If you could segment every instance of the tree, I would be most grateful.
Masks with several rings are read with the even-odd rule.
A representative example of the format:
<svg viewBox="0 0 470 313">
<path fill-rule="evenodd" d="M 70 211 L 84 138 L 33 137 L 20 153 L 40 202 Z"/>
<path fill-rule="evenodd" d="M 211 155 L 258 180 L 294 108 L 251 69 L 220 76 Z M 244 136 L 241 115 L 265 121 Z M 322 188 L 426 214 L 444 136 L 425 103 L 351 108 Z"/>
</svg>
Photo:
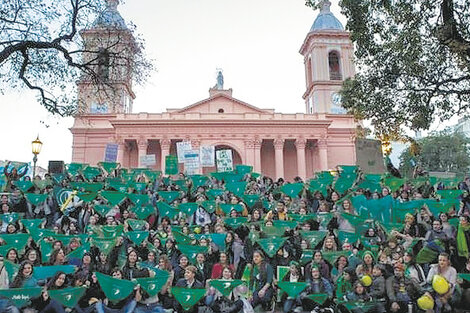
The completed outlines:
<svg viewBox="0 0 470 313">
<path fill-rule="evenodd" d="M 134 35 L 135 29 L 131 24 L 126 31 L 134 37 L 136 41 L 132 58 L 123 59 L 122 55 L 112 47 L 119 47 L 119 38 L 115 36 L 105 36 L 106 46 L 96 45 L 96 49 L 85 50 L 83 39 L 80 35 L 82 31 L 91 27 L 97 18 L 111 2 L 117 4 L 117 0 L 3 0 L 0 4 L 0 92 L 4 92 L 8 89 L 28 88 L 38 92 L 38 100 L 49 112 L 63 116 L 69 116 L 78 113 L 78 105 L 76 87 L 75 83 L 81 78 L 86 77 L 103 90 L 109 90 L 112 86 L 103 73 L 103 51 L 107 52 L 105 61 L 109 67 L 118 62 L 125 65 L 133 71 L 129 74 L 139 83 L 144 82 L 153 68 L 152 63 L 145 57 L 143 40 Z M 114 31 L 109 29 L 110 35 Z"/>
<path fill-rule="evenodd" d="M 413 172 L 415 165 L 419 165 L 422 168 L 427 171 L 455 172 L 459 173 L 466 172 L 470 165 L 470 139 L 466 137 L 462 133 L 453 131 L 449 129 L 444 131 L 432 134 L 419 140 L 403 152 L 400 157 L 400 171 L 407 176 L 411 176 Z"/>
<path fill-rule="evenodd" d="M 341 92 L 344 107 L 359 119 L 370 119 L 378 136 L 388 135 L 394 137 L 401 133 L 404 125 L 413 130 L 428 129 L 435 118 L 446 120 L 454 116 L 468 113 L 470 105 L 470 1 L 460 0 L 340 0 L 341 11 L 348 19 L 346 28 L 351 34 L 351 38 L 355 45 L 355 60 L 358 70 L 356 76 L 345 81 Z M 322 0 L 305 0 L 308 6 L 318 7 Z"/>
</svg>

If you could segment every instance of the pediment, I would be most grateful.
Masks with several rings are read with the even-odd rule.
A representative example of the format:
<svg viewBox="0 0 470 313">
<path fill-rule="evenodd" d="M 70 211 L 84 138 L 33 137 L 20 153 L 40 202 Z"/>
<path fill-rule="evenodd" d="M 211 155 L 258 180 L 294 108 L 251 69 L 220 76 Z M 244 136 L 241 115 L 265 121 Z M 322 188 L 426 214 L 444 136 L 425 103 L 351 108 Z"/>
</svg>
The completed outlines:
<svg viewBox="0 0 470 313">
<path fill-rule="evenodd" d="M 206 99 L 183 108 L 172 112 L 177 113 L 233 113 L 242 114 L 247 113 L 268 114 L 272 114 L 272 110 L 265 110 L 261 109 L 237 99 L 230 96 L 224 93 L 218 93 Z"/>
</svg>

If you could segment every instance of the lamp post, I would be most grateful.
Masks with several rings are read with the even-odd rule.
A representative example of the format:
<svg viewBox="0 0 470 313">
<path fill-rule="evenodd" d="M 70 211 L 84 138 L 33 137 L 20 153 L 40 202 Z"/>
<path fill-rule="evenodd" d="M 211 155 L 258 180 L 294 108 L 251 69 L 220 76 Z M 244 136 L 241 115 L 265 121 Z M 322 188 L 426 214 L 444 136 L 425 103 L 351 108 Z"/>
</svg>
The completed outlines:
<svg viewBox="0 0 470 313">
<path fill-rule="evenodd" d="M 37 138 L 33 141 L 32 142 L 32 152 L 34 156 L 33 159 L 34 166 L 33 167 L 33 179 L 34 179 L 36 171 L 36 168 L 37 156 L 40 152 L 42 147 L 42 143 L 39 139 L 39 136 L 37 136 Z"/>
</svg>

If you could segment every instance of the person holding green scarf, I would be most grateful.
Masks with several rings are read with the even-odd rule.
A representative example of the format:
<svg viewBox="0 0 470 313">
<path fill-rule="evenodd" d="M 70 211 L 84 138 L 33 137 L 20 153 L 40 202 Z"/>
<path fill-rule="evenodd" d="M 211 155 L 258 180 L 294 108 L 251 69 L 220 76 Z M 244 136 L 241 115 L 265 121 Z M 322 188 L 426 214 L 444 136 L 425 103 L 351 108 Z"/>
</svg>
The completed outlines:
<svg viewBox="0 0 470 313">
<path fill-rule="evenodd" d="M 33 275 L 33 264 L 29 261 L 23 261 L 20 265 L 18 272 L 13 280 L 10 284 L 10 288 L 20 288 L 37 287 L 38 285 L 38 281 Z"/>
<path fill-rule="evenodd" d="M 336 282 L 336 298 L 339 300 L 343 300 L 347 293 L 352 292 L 353 290 L 353 285 L 357 279 L 356 273 L 354 269 L 350 268 L 346 268 Z"/>
<path fill-rule="evenodd" d="M 467 216 L 461 216 L 460 219 L 457 234 L 457 248 L 458 254 L 460 257 L 469 258 L 469 254 L 470 232 L 470 218 Z"/>
<path fill-rule="evenodd" d="M 260 250 L 256 250 L 253 254 L 253 268 L 250 279 L 250 288 L 253 292 L 252 307 L 255 308 L 259 305 L 263 306 L 263 310 L 269 310 L 274 293 L 272 285 L 274 277 L 273 267 L 266 261 L 264 255 Z"/>
</svg>

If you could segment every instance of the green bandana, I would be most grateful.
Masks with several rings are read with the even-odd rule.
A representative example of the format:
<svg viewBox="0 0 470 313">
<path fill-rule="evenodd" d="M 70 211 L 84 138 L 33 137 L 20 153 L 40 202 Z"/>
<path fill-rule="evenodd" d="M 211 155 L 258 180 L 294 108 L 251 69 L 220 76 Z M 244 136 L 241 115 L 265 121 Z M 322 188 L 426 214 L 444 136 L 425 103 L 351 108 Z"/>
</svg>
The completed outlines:
<svg viewBox="0 0 470 313">
<path fill-rule="evenodd" d="M 0 219 L 3 223 L 7 224 L 14 223 L 20 219 L 20 217 L 23 217 L 23 213 L 18 213 L 14 212 L 12 213 L 0 214 Z"/>
<path fill-rule="evenodd" d="M 116 246 L 117 238 L 99 238 L 94 236 L 92 237 L 91 238 L 91 245 L 97 247 L 99 250 L 107 255 L 111 252 L 114 247 Z"/>
<path fill-rule="evenodd" d="M 70 185 L 73 189 L 78 190 L 83 192 L 98 193 L 102 188 L 103 190 L 104 185 L 103 183 L 99 183 L 81 182 L 71 182 Z"/>
<path fill-rule="evenodd" d="M 147 205 L 143 206 L 135 206 L 131 208 L 130 209 L 131 212 L 135 213 L 138 219 L 145 219 L 150 215 L 155 213 L 155 208 L 151 205 Z"/>
<path fill-rule="evenodd" d="M 206 191 L 206 195 L 211 199 L 215 199 L 218 196 L 222 196 L 225 192 L 225 190 L 221 189 L 210 189 Z"/>
<path fill-rule="evenodd" d="M 277 266 L 277 280 L 279 281 L 283 281 L 284 277 L 289 273 L 290 269 L 290 267 L 288 266 Z"/>
<path fill-rule="evenodd" d="M 148 238 L 149 234 L 149 232 L 147 231 L 129 231 L 131 232 L 127 232 L 126 235 L 132 242 L 138 246 L 146 239 Z"/>
<path fill-rule="evenodd" d="M 5 259 L 3 262 L 6 272 L 7 270 L 8 277 L 10 282 L 12 282 L 16 274 L 18 273 L 20 265 L 18 264 L 13 263 Z"/>
<path fill-rule="evenodd" d="M 235 218 L 225 218 L 224 221 L 225 225 L 226 225 L 232 228 L 232 229 L 236 229 L 241 226 L 247 223 L 248 219 L 249 218 L 243 217 L 237 217 Z"/>
<path fill-rule="evenodd" d="M 327 294 L 321 293 L 323 294 L 311 294 L 307 296 L 309 299 L 322 306 L 329 297 Z"/>
<path fill-rule="evenodd" d="M 470 274 L 466 273 L 458 273 L 458 277 L 461 279 L 463 279 L 469 282 L 470 282 Z"/>
<path fill-rule="evenodd" d="M 231 183 L 227 183 L 225 187 L 226 189 L 227 190 L 236 195 L 240 197 L 242 197 L 244 194 L 247 184 L 247 182 L 233 182 Z"/>
<path fill-rule="evenodd" d="M 90 252 L 90 247 L 91 249 L 90 243 L 85 243 L 83 244 L 72 251 L 66 256 L 69 259 L 76 258 L 81 259 L 85 253 Z"/>
<path fill-rule="evenodd" d="M 350 257 L 348 256 L 352 253 L 349 251 L 332 251 L 330 252 L 324 252 L 322 253 L 323 257 L 326 261 L 332 265 L 333 265 L 336 260 L 341 256 Z"/>
<path fill-rule="evenodd" d="M 279 281 L 278 284 L 279 288 L 280 288 L 287 293 L 287 295 L 291 298 L 296 298 L 308 285 L 308 283 L 304 282 L 295 282 Z"/>
<path fill-rule="evenodd" d="M 43 180 L 37 179 L 33 181 L 34 184 L 38 189 L 43 190 L 48 186 L 52 186 L 53 184 L 51 180 Z"/>
<path fill-rule="evenodd" d="M 227 184 L 233 183 L 240 182 L 242 181 L 244 176 L 243 174 L 239 174 L 232 172 L 225 172 L 225 174 L 224 179 Z"/>
<path fill-rule="evenodd" d="M 63 305 L 67 307 L 71 308 L 75 307 L 80 299 L 84 294 L 86 289 L 84 288 L 86 287 L 69 287 L 69 288 L 54 290 L 50 290 L 48 291 L 51 298 L 54 299 Z"/>
<path fill-rule="evenodd" d="M 312 214 L 308 214 L 304 215 L 298 214 L 289 214 L 289 217 L 293 219 L 292 220 L 300 222 L 298 223 L 303 223 L 312 220 L 316 220 L 317 216 L 318 215 Z"/>
<path fill-rule="evenodd" d="M 253 168 L 253 166 L 237 164 L 235 168 L 237 173 L 243 175 L 247 174 L 252 172 Z"/>
<path fill-rule="evenodd" d="M 367 302 L 361 301 L 349 301 L 342 304 L 350 311 L 355 311 L 355 312 L 360 310 L 360 312 L 369 312 L 375 307 L 376 303 L 376 301 L 371 301 Z"/>
<path fill-rule="evenodd" d="M 327 194 L 328 186 L 330 186 L 332 184 L 333 180 L 328 179 L 326 180 L 311 180 L 309 183 L 309 189 L 311 193 L 319 192 L 324 196 L 328 195 Z"/>
<path fill-rule="evenodd" d="M 97 176 L 101 174 L 101 170 L 97 167 L 88 166 L 87 168 L 86 168 L 82 171 L 85 178 L 90 181 L 97 177 Z"/>
<path fill-rule="evenodd" d="M 273 226 L 261 226 L 261 230 L 267 238 L 268 237 L 282 237 L 285 235 L 286 229 Z"/>
<path fill-rule="evenodd" d="M 300 259 L 300 263 L 303 265 L 305 265 L 312 260 L 314 251 L 312 250 L 302 250 L 302 254 Z"/>
<path fill-rule="evenodd" d="M 388 187 L 392 192 L 396 192 L 399 188 L 405 184 L 406 180 L 404 179 L 393 177 L 388 177 L 384 179 L 384 185 Z"/>
<path fill-rule="evenodd" d="M 121 164 L 114 162 L 99 162 L 98 165 L 102 167 L 108 174 L 110 174 Z"/>
<path fill-rule="evenodd" d="M 258 243 L 266 254 L 270 257 L 273 257 L 277 252 L 283 245 L 286 240 L 286 238 L 269 238 L 265 239 L 259 239 Z"/>
<path fill-rule="evenodd" d="M 249 208 L 253 208 L 253 207 L 260 199 L 260 195 L 256 194 L 251 194 L 247 195 L 243 195 L 243 199 L 245 203 Z"/>
<path fill-rule="evenodd" d="M 350 178 L 345 178 L 339 177 L 334 184 L 334 188 L 338 193 L 343 194 L 349 189 L 352 187 L 356 179 L 356 177 Z"/>
<path fill-rule="evenodd" d="M 126 196 L 137 206 L 140 206 L 148 204 L 150 201 L 150 199 L 148 195 L 146 194 L 133 194 L 131 193 Z"/>
<path fill-rule="evenodd" d="M 54 276 L 58 271 L 62 271 L 66 274 L 72 274 L 76 271 L 76 267 L 72 265 L 53 265 L 51 266 L 35 266 L 33 276 L 38 280 L 42 280 L 47 279 Z"/>
<path fill-rule="evenodd" d="M 181 252 L 181 253 L 186 255 L 190 261 L 190 262 L 194 263 L 196 261 L 196 257 L 198 253 L 202 253 L 205 254 L 209 251 L 207 246 L 201 246 L 186 244 L 178 244 L 177 247 Z"/>
<path fill-rule="evenodd" d="M 131 219 L 127 219 L 126 221 L 131 229 L 134 230 L 141 230 L 145 227 L 146 223 L 146 221 L 144 220 Z"/>
<path fill-rule="evenodd" d="M 369 190 L 371 192 L 380 192 L 382 189 L 381 185 L 378 182 L 365 180 L 357 186 L 359 187 L 357 188 L 361 188 L 365 190 Z"/>
<path fill-rule="evenodd" d="M 460 224 L 458 225 L 457 240 L 457 247 L 458 255 L 461 257 L 465 257 L 467 260 L 469 256 L 468 244 L 466 239 L 465 232 L 468 232 L 470 229 L 470 225 L 463 226 Z"/>
<path fill-rule="evenodd" d="M 75 163 L 71 163 L 66 166 L 67 170 L 67 172 L 73 176 L 75 176 L 79 174 L 87 165 L 88 164 Z"/>
<path fill-rule="evenodd" d="M 172 233 L 175 240 L 178 244 L 191 244 L 192 240 L 189 236 L 185 235 L 180 232 L 173 230 Z"/>
<path fill-rule="evenodd" d="M 416 257 L 416 263 L 423 264 L 429 263 L 433 263 L 437 258 L 439 254 L 439 252 L 430 248 L 429 246 L 424 246 L 418 253 Z M 440 246 L 440 247 L 444 248 L 443 244 L 438 241 L 439 240 L 434 240 L 435 244 Z"/>
<path fill-rule="evenodd" d="M 215 201 L 207 200 L 200 203 L 200 204 L 208 213 L 212 213 L 215 212 L 216 208 L 216 204 Z"/>
<path fill-rule="evenodd" d="M 29 234 L 19 233 L 15 234 L 4 234 L 0 235 L 0 239 L 1 238 L 5 241 L 6 245 L 9 245 L 16 248 L 17 250 L 21 250 L 25 247 L 30 236 Z"/>
<path fill-rule="evenodd" d="M 290 221 L 274 220 L 273 222 L 273 226 L 279 228 L 293 229 L 297 227 L 298 223 L 297 221 Z"/>
<path fill-rule="evenodd" d="M 24 195 L 29 202 L 34 205 L 37 206 L 41 204 L 47 200 L 48 196 L 48 194 L 41 194 L 29 193 L 25 193 Z"/>
<path fill-rule="evenodd" d="M 178 198 L 179 198 L 180 194 L 180 192 L 176 191 L 159 191 L 158 194 L 165 202 L 170 203 L 171 203 Z"/>
<path fill-rule="evenodd" d="M 229 215 L 232 210 L 234 210 L 237 212 L 241 213 L 243 210 L 243 206 L 239 204 L 226 204 L 220 203 L 222 204 L 219 204 L 220 209 L 227 215 Z"/>
<path fill-rule="evenodd" d="M 327 235 L 328 231 L 300 231 L 301 237 L 307 241 L 312 248 L 316 247 L 325 237 Z"/>
<path fill-rule="evenodd" d="M 133 291 L 136 284 L 128 280 L 122 279 L 117 279 L 107 275 L 97 272 L 96 273 L 97 279 L 103 291 L 108 299 L 112 301 L 116 301 L 124 299 L 130 295 Z"/>
<path fill-rule="evenodd" d="M 186 214 L 186 216 L 191 216 L 194 214 L 198 207 L 199 206 L 198 203 L 191 202 L 193 203 L 180 203 L 177 208 L 181 211 L 181 212 Z"/>
<path fill-rule="evenodd" d="M 150 297 L 155 297 L 167 282 L 168 280 L 168 276 L 156 276 L 154 277 L 142 278 L 138 278 L 134 280 L 148 293 Z"/>
<path fill-rule="evenodd" d="M 42 263 L 47 263 L 49 260 L 51 253 L 52 255 L 53 248 L 52 243 L 51 243 L 41 240 L 40 242 L 40 246 Z"/>
<path fill-rule="evenodd" d="M 464 191 L 460 190 L 438 190 L 437 189 L 436 194 L 440 196 L 441 199 L 455 199 L 462 195 Z"/>
<path fill-rule="evenodd" d="M 214 287 L 216 289 L 220 292 L 221 292 L 223 296 L 228 297 L 230 297 L 229 296 L 233 289 L 245 283 L 241 280 L 231 280 L 217 279 L 215 280 L 210 280 L 210 286 Z"/>
<path fill-rule="evenodd" d="M 205 289 L 186 288 L 178 287 L 172 287 L 171 292 L 180 305 L 182 306 L 184 310 L 188 310 L 196 304 L 205 295 L 206 291 Z"/>
<path fill-rule="evenodd" d="M 103 217 L 104 217 L 109 213 L 112 208 L 111 206 L 107 205 L 94 205 L 93 208 L 95 211 Z"/>
<path fill-rule="evenodd" d="M 88 193 L 78 192 L 77 195 L 80 199 L 87 203 L 91 202 L 92 201 L 96 198 L 97 194 L 98 193 Z"/>
<path fill-rule="evenodd" d="M 287 184 L 282 186 L 280 190 L 285 194 L 290 197 L 293 198 L 297 198 L 295 197 L 299 196 L 303 189 L 304 185 L 303 183 L 293 183 L 291 184 Z"/>
<path fill-rule="evenodd" d="M 143 182 L 132 182 L 130 185 L 130 187 L 134 189 L 139 192 L 141 192 L 147 188 L 147 183 Z"/>
<path fill-rule="evenodd" d="M 197 188 L 201 186 L 205 186 L 207 184 L 208 178 L 207 176 L 199 175 L 190 175 L 189 177 L 192 181 L 194 187 Z"/>
<path fill-rule="evenodd" d="M 160 202 L 157 202 L 157 206 L 159 213 L 160 216 L 163 217 L 167 216 L 168 217 L 171 219 L 173 219 L 179 212 L 179 210 L 178 210 L 172 206 L 162 201 L 158 201 Z"/>
<path fill-rule="evenodd" d="M 108 184 L 110 188 L 114 189 L 115 191 L 123 193 L 127 193 L 128 192 L 129 184 L 131 183 L 123 183 L 120 181 L 110 181 Z"/>
<path fill-rule="evenodd" d="M 33 183 L 30 181 L 16 181 L 12 183 L 17 187 L 24 193 L 26 192 L 33 187 Z"/>
<path fill-rule="evenodd" d="M 127 196 L 126 194 L 120 192 L 106 191 L 101 191 L 100 193 L 102 197 L 106 199 L 110 205 L 115 206 L 120 204 Z"/>
<path fill-rule="evenodd" d="M 16 308 L 21 308 L 29 303 L 31 299 L 35 298 L 41 295 L 42 289 L 41 287 L 35 287 L 33 288 L 18 288 L 4 289 L 0 289 L 0 296 L 5 299 L 10 299 Z"/>
</svg>

